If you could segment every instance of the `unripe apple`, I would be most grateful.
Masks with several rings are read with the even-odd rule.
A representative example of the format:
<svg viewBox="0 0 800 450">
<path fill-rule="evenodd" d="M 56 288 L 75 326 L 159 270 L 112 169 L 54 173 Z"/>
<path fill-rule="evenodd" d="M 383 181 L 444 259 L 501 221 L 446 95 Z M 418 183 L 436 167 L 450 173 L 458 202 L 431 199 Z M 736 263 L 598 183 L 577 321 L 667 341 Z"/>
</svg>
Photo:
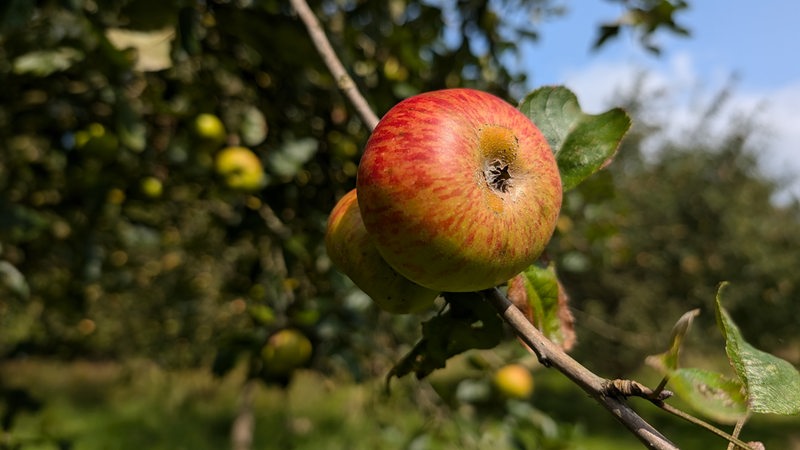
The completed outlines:
<svg viewBox="0 0 800 450">
<path fill-rule="evenodd" d="M 417 283 L 433 290 L 459 292 L 485 289 L 507 281 L 536 260 L 550 239 L 558 217 L 562 199 L 562 187 L 557 163 L 545 137 L 527 117 L 508 103 L 490 94 L 470 89 L 448 89 L 425 93 L 406 99 L 395 106 L 381 119 L 368 141 L 359 166 L 357 183 L 363 220 L 380 253 L 395 270 Z"/>
<path fill-rule="evenodd" d="M 364 226 L 359 209 L 357 194 L 355 188 L 340 199 L 330 214 L 325 239 L 328 255 L 335 266 L 345 274 L 362 290 L 373 299 L 380 308 L 393 313 L 404 313 L 417 312 L 432 305 L 439 293 L 418 285 L 399 274 L 384 261 Z"/>
<path fill-rule="evenodd" d="M 293 370 L 305 364 L 311 356 L 312 352 L 312 344 L 306 336 L 296 329 L 287 328 L 279 331 L 269 337 L 268 341 L 261 350 L 261 354 L 266 372 L 275 375 L 287 375 Z"/>
<path fill-rule="evenodd" d="M 160 197 L 163 193 L 163 183 L 158 178 L 151 176 L 143 178 L 140 182 L 140 189 L 147 197 L 155 199 Z"/>
<path fill-rule="evenodd" d="M 266 182 L 263 166 L 257 155 L 247 148 L 243 147 L 234 146 L 222 149 L 216 156 L 215 165 L 217 173 L 223 176 L 227 185 L 234 189 L 251 192 L 263 188 Z"/>
<path fill-rule="evenodd" d="M 209 113 L 204 113 L 198 115 L 195 119 L 193 125 L 194 132 L 202 139 L 214 142 L 220 143 L 224 141 L 226 136 L 226 131 L 223 123 L 217 116 Z"/>
<path fill-rule="evenodd" d="M 492 382 L 497 391 L 506 398 L 523 399 L 527 399 L 532 395 L 534 388 L 534 383 L 533 376 L 527 368 L 519 364 L 508 364 L 497 370 L 492 378 Z"/>
</svg>

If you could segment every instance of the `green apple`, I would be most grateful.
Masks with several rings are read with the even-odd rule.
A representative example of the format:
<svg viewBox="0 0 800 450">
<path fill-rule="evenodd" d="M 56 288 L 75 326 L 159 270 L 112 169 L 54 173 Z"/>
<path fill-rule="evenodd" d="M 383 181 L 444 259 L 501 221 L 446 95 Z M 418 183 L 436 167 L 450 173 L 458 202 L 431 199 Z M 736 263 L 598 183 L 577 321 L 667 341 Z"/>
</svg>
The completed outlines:
<svg viewBox="0 0 800 450">
<path fill-rule="evenodd" d="M 437 291 L 430 290 L 410 281 L 398 273 L 385 262 L 365 228 L 359 210 L 357 191 L 353 189 L 340 199 L 330 214 L 325 239 L 328 254 L 332 262 L 362 290 L 383 310 L 394 313 L 408 313 L 421 311 L 431 306 L 438 295 Z"/>
<path fill-rule="evenodd" d="M 249 192 L 257 191 L 265 186 L 266 180 L 262 163 L 256 154 L 249 149 L 244 147 L 233 146 L 224 148 L 216 155 L 215 166 L 217 173 L 222 176 L 229 187 L 238 190 Z"/>
<path fill-rule="evenodd" d="M 287 375 L 296 369 L 307 363 L 311 356 L 312 352 L 312 345 L 309 339 L 301 332 L 295 329 L 288 328 L 279 331 L 270 336 L 261 351 L 262 358 L 266 372 L 273 375 Z"/>
<path fill-rule="evenodd" d="M 495 372 L 492 378 L 493 387 L 505 398 L 522 399 L 527 399 L 532 395 L 534 388 L 534 380 L 530 371 L 525 367 L 519 364 L 509 364 L 502 367 Z"/>
<path fill-rule="evenodd" d="M 196 117 L 193 124 L 193 131 L 201 138 L 208 141 L 220 143 L 224 141 L 226 137 L 226 131 L 223 123 L 217 116 L 207 113 L 203 113 Z"/>
<path fill-rule="evenodd" d="M 552 236 L 562 202 L 562 186 L 556 160 L 543 134 L 525 115 L 503 100 L 490 94 L 470 89 L 448 89 L 420 94 L 400 102 L 383 117 L 369 138 L 358 169 L 357 182 L 360 209 L 365 226 L 385 260 L 403 276 L 431 290 L 458 292 L 482 290 L 505 282 L 536 261 Z"/>
<path fill-rule="evenodd" d="M 143 178 L 140 182 L 140 188 L 142 192 L 148 197 L 153 199 L 160 198 L 163 193 L 163 183 L 158 178 L 151 176 Z"/>
</svg>

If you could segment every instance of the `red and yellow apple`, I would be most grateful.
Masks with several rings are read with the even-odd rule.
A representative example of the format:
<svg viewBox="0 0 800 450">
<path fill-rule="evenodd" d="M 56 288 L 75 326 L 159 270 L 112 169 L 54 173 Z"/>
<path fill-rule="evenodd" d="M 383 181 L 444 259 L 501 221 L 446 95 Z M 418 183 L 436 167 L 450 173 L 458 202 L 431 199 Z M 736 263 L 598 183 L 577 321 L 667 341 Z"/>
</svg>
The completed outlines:
<svg viewBox="0 0 800 450">
<path fill-rule="evenodd" d="M 359 166 L 357 181 L 360 211 L 363 221 L 379 252 L 392 268 L 407 278 L 427 288 L 438 291 L 464 292 L 485 289 L 507 281 L 536 260 L 550 239 L 558 217 L 562 199 L 562 186 L 555 158 L 543 134 L 524 114 L 497 96 L 470 89 L 447 89 L 425 93 L 406 99 L 395 106 L 381 119 L 368 141 Z"/>
<path fill-rule="evenodd" d="M 532 395 L 534 388 L 534 383 L 533 376 L 527 368 L 519 364 L 509 364 L 502 367 L 495 372 L 492 379 L 493 386 L 503 397 L 517 399 L 524 399 L 528 398 Z"/>
<path fill-rule="evenodd" d="M 430 290 L 410 281 L 395 271 L 383 260 L 372 239 L 368 234 L 361 218 L 356 190 L 353 189 L 340 199 L 330 214 L 325 239 L 328 255 L 335 266 L 345 274 L 382 309 L 394 313 L 408 313 L 420 311 L 431 306 L 438 295 L 436 291 Z"/>
</svg>

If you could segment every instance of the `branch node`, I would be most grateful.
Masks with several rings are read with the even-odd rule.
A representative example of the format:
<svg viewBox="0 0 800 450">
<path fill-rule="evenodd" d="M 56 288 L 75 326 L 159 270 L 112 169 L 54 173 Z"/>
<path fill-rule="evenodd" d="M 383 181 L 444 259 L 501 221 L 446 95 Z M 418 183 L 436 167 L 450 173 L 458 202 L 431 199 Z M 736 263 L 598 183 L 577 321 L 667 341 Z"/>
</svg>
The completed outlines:
<svg viewBox="0 0 800 450">
<path fill-rule="evenodd" d="M 655 391 L 636 381 L 623 379 L 605 380 L 603 387 L 603 394 L 612 397 L 618 398 L 639 397 L 656 402 L 661 402 L 669 398 L 674 394 L 671 391 L 662 389 Z"/>
</svg>

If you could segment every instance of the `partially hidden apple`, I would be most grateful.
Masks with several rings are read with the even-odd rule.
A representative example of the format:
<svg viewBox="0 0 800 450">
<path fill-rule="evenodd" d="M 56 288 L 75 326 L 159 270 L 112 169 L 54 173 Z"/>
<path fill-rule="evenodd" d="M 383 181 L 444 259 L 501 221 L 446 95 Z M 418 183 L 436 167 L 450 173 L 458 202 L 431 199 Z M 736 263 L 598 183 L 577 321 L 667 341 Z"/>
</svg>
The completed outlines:
<svg viewBox="0 0 800 450">
<path fill-rule="evenodd" d="M 394 313 L 409 313 L 421 311 L 431 306 L 439 293 L 423 287 L 407 279 L 398 273 L 384 261 L 364 226 L 359 209 L 357 193 L 354 188 L 339 200 L 329 216 L 325 240 L 328 254 L 334 265 L 346 275 L 382 309 Z"/>
<path fill-rule="evenodd" d="M 275 375 L 286 375 L 295 369 L 301 367 L 310 359 L 313 350 L 311 341 L 301 332 L 295 329 L 287 328 L 276 332 L 275 334 L 271 335 L 261 351 L 261 355 L 264 363 L 266 372 Z"/>
<path fill-rule="evenodd" d="M 425 287 L 439 291 L 461 292 L 482 290 L 505 282 L 533 263 L 537 259 L 552 236 L 562 203 L 562 186 L 555 158 L 543 134 L 524 114 L 498 97 L 477 90 L 458 88 L 423 93 L 398 103 L 383 117 L 369 138 L 358 169 L 357 182 L 360 210 L 365 226 L 383 257 L 397 272 Z"/>
</svg>

